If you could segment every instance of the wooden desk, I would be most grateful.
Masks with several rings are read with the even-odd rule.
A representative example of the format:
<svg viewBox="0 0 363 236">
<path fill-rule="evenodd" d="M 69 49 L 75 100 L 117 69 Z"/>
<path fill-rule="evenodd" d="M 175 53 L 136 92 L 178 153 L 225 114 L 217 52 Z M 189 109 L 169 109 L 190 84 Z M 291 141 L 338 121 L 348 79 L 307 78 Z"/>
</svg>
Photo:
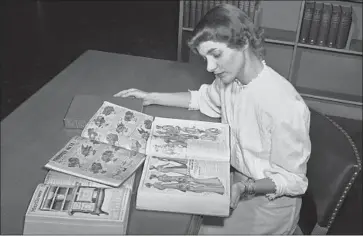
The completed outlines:
<svg viewBox="0 0 363 236">
<path fill-rule="evenodd" d="M 94 51 L 87 51 L 54 78 L 1 122 L 1 234 L 22 234 L 24 217 L 28 204 L 37 184 L 43 182 L 46 172 L 43 165 L 77 132 L 63 129 L 63 119 L 74 94 L 93 94 L 103 96 L 111 95 L 123 89 L 134 87 L 148 91 L 170 92 L 187 91 L 187 89 L 197 89 L 203 83 L 210 83 L 213 78 L 205 69 L 184 63 Z M 133 206 L 131 210 L 128 230 L 128 234 L 185 234 L 194 227 L 191 224 L 193 216 L 184 214 L 160 213 L 135 210 Z M 145 107 L 144 112 L 148 114 L 166 117 L 202 120 L 212 120 L 198 112 L 177 108 L 169 108 L 157 106 Z"/>
</svg>

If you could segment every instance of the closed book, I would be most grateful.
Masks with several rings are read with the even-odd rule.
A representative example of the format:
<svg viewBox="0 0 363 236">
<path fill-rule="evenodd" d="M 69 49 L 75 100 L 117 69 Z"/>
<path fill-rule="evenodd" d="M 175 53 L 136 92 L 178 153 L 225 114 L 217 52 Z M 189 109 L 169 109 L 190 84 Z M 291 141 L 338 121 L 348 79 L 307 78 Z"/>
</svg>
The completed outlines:
<svg viewBox="0 0 363 236">
<path fill-rule="evenodd" d="M 196 24 L 198 24 L 202 16 L 203 1 L 199 0 L 196 3 L 196 13 L 195 20 Z"/>
<path fill-rule="evenodd" d="M 254 0 L 250 0 L 249 10 L 248 14 L 252 21 L 254 21 L 256 6 L 256 1 Z"/>
<path fill-rule="evenodd" d="M 208 0 L 203 0 L 202 15 L 203 17 L 210 9 L 210 1 Z"/>
<path fill-rule="evenodd" d="M 323 12 L 320 25 L 317 41 L 317 45 L 322 46 L 326 46 L 326 41 L 328 36 L 330 23 L 331 18 L 332 14 L 332 5 L 329 3 L 324 3 Z"/>
<path fill-rule="evenodd" d="M 339 25 L 341 17 L 341 6 L 339 5 L 333 5 L 332 16 L 330 24 L 327 42 L 327 46 L 333 48 L 337 47 L 336 46 L 336 41 Z"/>
<path fill-rule="evenodd" d="M 190 0 L 184 0 L 184 4 L 183 19 L 183 27 L 184 27 L 188 28 L 190 25 L 189 26 L 190 10 Z"/>
<path fill-rule="evenodd" d="M 313 16 L 310 28 L 309 37 L 309 44 L 314 45 L 316 44 L 316 42 L 319 31 L 321 20 L 323 8 L 323 3 L 317 2 L 315 4 Z"/>
<path fill-rule="evenodd" d="M 238 5 L 237 5 L 239 9 L 241 9 L 243 11 L 244 4 L 244 0 L 238 0 Z"/>
<path fill-rule="evenodd" d="M 214 5 L 217 6 L 222 4 L 222 0 L 214 0 Z"/>
<path fill-rule="evenodd" d="M 307 43 L 308 41 L 311 23 L 312 21 L 315 4 L 315 2 L 310 1 L 306 1 L 302 23 L 301 28 L 299 39 L 300 43 Z"/>
<path fill-rule="evenodd" d="M 100 96 L 83 94 L 79 94 L 74 96 L 63 120 L 64 127 L 68 129 L 83 129 L 87 123 L 98 109 L 99 109 L 105 100 L 117 105 L 141 112 L 143 108 L 142 100 L 138 99 L 128 98 L 119 98 L 108 96 Z"/>
<path fill-rule="evenodd" d="M 341 6 L 342 10 L 341 18 L 337 34 L 336 43 L 336 48 L 343 49 L 341 48 L 345 48 L 347 41 L 349 33 L 351 27 L 352 19 L 352 7 L 350 6 Z"/>
<path fill-rule="evenodd" d="M 61 234 L 76 235 L 81 234 L 86 235 L 97 234 L 108 235 L 110 234 L 125 235 L 127 228 L 131 196 L 131 190 L 127 188 L 107 188 L 76 185 L 67 185 L 39 184 L 36 189 L 29 204 L 25 217 L 23 234 L 41 235 L 39 234 L 56 235 Z"/>
<path fill-rule="evenodd" d="M 191 0 L 190 11 L 190 27 L 193 28 L 195 27 L 196 23 L 196 10 L 197 0 Z"/>
<path fill-rule="evenodd" d="M 240 1 L 236 0 L 233 0 L 232 3 L 232 5 L 236 6 L 234 7 L 239 7 L 238 4 L 239 6 L 238 2 Z"/>
<path fill-rule="evenodd" d="M 248 16 L 249 12 L 250 0 L 244 0 L 243 3 L 243 10 Z"/>
</svg>

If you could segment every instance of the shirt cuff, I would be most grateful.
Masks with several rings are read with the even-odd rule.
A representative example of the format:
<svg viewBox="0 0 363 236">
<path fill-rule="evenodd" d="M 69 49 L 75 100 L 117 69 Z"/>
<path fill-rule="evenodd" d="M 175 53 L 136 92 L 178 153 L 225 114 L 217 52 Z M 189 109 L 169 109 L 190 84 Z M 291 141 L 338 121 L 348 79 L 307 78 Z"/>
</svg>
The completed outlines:
<svg viewBox="0 0 363 236">
<path fill-rule="evenodd" d="M 283 176 L 282 176 L 279 174 L 274 174 L 268 177 L 269 178 L 273 181 L 273 182 L 275 185 L 275 193 L 272 193 L 266 194 L 266 197 L 270 200 L 272 200 L 281 196 L 285 194 L 285 192 L 284 190 L 286 185 L 286 181 Z"/>
<path fill-rule="evenodd" d="M 199 104 L 198 100 L 199 92 L 198 90 L 194 91 L 195 90 L 189 90 L 188 88 L 188 92 L 189 91 L 191 96 L 188 107 L 188 110 L 199 110 Z"/>
</svg>

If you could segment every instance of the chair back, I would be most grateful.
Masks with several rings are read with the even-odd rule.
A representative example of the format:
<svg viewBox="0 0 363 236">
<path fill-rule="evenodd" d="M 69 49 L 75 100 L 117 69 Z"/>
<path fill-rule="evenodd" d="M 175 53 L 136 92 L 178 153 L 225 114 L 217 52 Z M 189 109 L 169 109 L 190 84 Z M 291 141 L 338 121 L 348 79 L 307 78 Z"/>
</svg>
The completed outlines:
<svg viewBox="0 0 363 236">
<path fill-rule="evenodd" d="M 310 136 L 312 147 L 310 158 L 308 162 L 307 173 L 307 177 L 309 181 L 307 192 L 303 197 L 303 202 L 300 215 L 299 226 L 303 234 L 327 234 L 338 213 L 346 197 L 361 169 L 361 160 L 357 149 L 354 143 L 345 130 L 328 117 L 310 108 L 311 113 L 310 132 Z M 312 215 L 315 209 L 316 214 Z"/>
</svg>

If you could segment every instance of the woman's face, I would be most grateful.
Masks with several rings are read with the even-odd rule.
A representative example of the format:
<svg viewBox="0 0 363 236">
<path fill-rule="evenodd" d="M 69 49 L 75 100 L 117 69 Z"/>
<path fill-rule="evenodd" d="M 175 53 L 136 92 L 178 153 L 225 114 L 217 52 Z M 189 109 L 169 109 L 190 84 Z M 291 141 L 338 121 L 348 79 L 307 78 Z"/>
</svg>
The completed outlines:
<svg viewBox="0 0 363 236">
<path fill-rule="evenodd" d="M 210 41 L 206 41 L 201 43 L 197 49 L 199 53 L 207 62 L 207 71 L 214 73 L 215 77 L 220 78 L 223 83 L 228 84 L 232 83 L 237 76 L 242 70 L 244 67 L 245 61 L 244 48 L 240 49 L 232 49 L 228 47 L 225 43 Z"/>
</svg>

